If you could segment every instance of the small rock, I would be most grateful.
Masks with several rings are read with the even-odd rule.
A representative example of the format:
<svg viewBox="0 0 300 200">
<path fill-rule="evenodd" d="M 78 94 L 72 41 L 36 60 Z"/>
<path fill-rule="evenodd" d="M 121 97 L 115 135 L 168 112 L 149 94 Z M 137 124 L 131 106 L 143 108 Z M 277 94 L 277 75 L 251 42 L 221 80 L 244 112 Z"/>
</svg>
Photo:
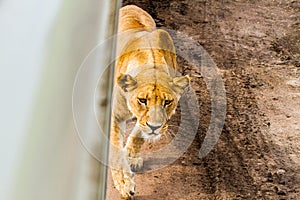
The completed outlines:
<svg viewBox="0 0 300 200">
<path fill-rule="evenodd" d="M 192 164 L 197 166 L 201 165 L 201 163 L 193 162 Z"/>
<path fill-rule="evenodd" d="M 256 88 L 257 86 L 258 85 L 254 83 L 249 86 L 252 88 Z"/>
<path fill-rule="evenodd" d="M 278 169 L 276 172 L 276 174 L 281 175 L 285 174 L 286 171 L 283 169 Z"/>
<path fill-rule="evenodd" d="M 300 97 L 300 93 L 290 93 L 289 96 L 293 98 L 299 98 Z"/>
<path fill-rule="evenodd" d="M 300 67 L 300 61 L 295 61 L 294 64 L 295 67 Z"/>
<path fill-rule="evenodd" d="M 294 79 L 290 80 L 285 83 L 293 87 L 300 87 L 300 80 Z"/>
<path fill-rule="evenodd" d="M 287 194 L 286 190 L 277 186 L 275 188 L 277 194 L 280 195 L 286 195 Z"/>
</svg>

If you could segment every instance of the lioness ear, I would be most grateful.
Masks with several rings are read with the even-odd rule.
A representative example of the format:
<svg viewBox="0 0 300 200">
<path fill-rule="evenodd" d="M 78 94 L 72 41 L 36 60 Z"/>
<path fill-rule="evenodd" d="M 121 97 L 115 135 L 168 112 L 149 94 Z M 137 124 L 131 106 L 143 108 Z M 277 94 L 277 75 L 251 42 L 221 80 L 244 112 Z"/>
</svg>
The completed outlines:
<svg viewBox="0 0 300 200">
<path fill-rule="evenodd" d="M 120 87 L 126 92 L 134 90 L 136 87 L 137 89 L 137 83 L 135 79 L 129 75 L 127 74 L 120 74 L 117 78 L 117 82 Z"/>
<path fill-rule="evenodd" d="M 186 76 L 177 77 L 173 79 L 173 83 L 180 88 L 181 91 L 179 92 L 182 92 L 188 87 L 190 83 L 190 79 L 189 76 L 186 75 Z"/>
</svg>

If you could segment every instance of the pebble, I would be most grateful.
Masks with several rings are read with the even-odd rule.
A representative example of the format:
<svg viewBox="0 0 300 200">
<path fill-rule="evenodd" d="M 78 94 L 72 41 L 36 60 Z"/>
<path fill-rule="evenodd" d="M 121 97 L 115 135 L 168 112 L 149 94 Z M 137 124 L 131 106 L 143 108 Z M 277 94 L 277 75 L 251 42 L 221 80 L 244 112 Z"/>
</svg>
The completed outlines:
<svg viewBox="0 0 300 200">
<path fill-rule="evenodd" d="M 279 175 L 283 175 L 286 171 L 283 169 L 279 169 L 275 172 Z"/>
<path fill-rule="evenodd" d="M 286 84 L 291 86 L 294 87 L 300 87 L 300 80 L 296 79 L 292 79 L 288 81 L 287 80 Z"/>
<path fill-rule="evenodd" d="M 299 98 L 300 97 L 300 93 L 290 93 L 289 96 L 293 98 Z"/>
<path fill-rule="evenodd" d="M 281 188 L 277 186 L 275 188 L 277 194 L 280 195 L 286 195 L 287 193 L 285 189 L 283 188 Z"/>
</svg>

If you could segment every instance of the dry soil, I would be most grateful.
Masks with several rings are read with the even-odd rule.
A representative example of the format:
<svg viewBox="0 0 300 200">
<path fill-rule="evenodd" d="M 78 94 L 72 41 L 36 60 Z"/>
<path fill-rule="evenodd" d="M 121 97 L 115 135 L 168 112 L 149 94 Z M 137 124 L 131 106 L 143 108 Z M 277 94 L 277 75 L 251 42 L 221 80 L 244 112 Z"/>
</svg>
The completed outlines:
<svg viewBox="0 0 300 200">
<path fill-rule="evenodd" d="M 151 14 L 159 27 L 165 27 L 186 34 L 205 48 L 219 68 L 226 89 L 227 111 L 225 124 L 221 135 L 213 150 L 205 157 L 201 159 L 197 156 L 209 125 L 211 108 L 210 96 L 205 83 L 201 75 L 195 71 L 193 65 L 179 56 L 178 60 L 180 72 L 191 77 L 193 87 L 199 100 L 200 124 L 195 138 L 192 144 L 182 156 L 172 164 L 162 169 L 149 172 L 136 174 L 137 185 L 135 199 L 140 200 L 158 200 L 251 199 L 300 199 L 300 65 L 300 2 L 292 0 L 230 0 L 212 0 L 208 1 L 202 0 L 163 0 L 142 0 L 138 1 L 124 0 L 123 5 L 134 4 L 139 6 Z M 145 151 L 162 147 L 173 138 L 172 134 L 155 143 L 146 143 L 144 149 Z M 116 200 L 120 198 L 109 177 L 108 184 L 108 200 Z M 180 111 L 172 119 L 175 125 L 180 119 Z M 170 132 L 176 132 L 176 126 L 170 126 Z M 191 51 L 188 46 L 179 46 L 181 48 Z"/>
</svg>

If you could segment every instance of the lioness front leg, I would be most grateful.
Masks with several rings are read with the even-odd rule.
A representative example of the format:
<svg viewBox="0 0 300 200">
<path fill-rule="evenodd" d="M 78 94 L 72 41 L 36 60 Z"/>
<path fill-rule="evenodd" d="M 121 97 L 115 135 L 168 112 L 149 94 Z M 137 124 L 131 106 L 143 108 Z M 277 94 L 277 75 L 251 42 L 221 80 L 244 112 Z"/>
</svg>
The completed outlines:
<svg viewBox="0 0 300 200">
<path fill-rule="evenodd" d="M 140 156 L 140 154 L 141 148 L 145 140 L 142 137 L 140 129 L 137 127 L 135 127 L 132 131 L 128 138 L 125 146 L 125 150 L 127 154 L 127 159 L 130 165 L 132 170 L 136 171 L 141 169 L 143 166 L 143 160 Z"/>
<path fill-rule="evenodd" d="M 131 172 L 129 165 L 122 167 L 122 169 L 111 169 L 112 176 L 114 184 L 116 188 L 121 194 L 122 198 L 127 199 L 132 199 L 134 194 L 135 194 L 135 189 L 134 174 L 135 173 Z"/>
<path fill-rule="evenodd" d="M 111 134 L 110 138 L 111 142 L 110 149 L 110 164 L 113 182 L 117 190 L 119 190 L 123 198 L 128 199 L 132 199 L 133 196 L 135 192 L 135 190 L 134 173 L 132 172 L 130 167 L 126 158 L 126 154 L 123 147 L 123 132 L 120 127 L 120 124 L 117 123 L 117 120 L 113 120 L 111 130 Z"/>
</svg>

